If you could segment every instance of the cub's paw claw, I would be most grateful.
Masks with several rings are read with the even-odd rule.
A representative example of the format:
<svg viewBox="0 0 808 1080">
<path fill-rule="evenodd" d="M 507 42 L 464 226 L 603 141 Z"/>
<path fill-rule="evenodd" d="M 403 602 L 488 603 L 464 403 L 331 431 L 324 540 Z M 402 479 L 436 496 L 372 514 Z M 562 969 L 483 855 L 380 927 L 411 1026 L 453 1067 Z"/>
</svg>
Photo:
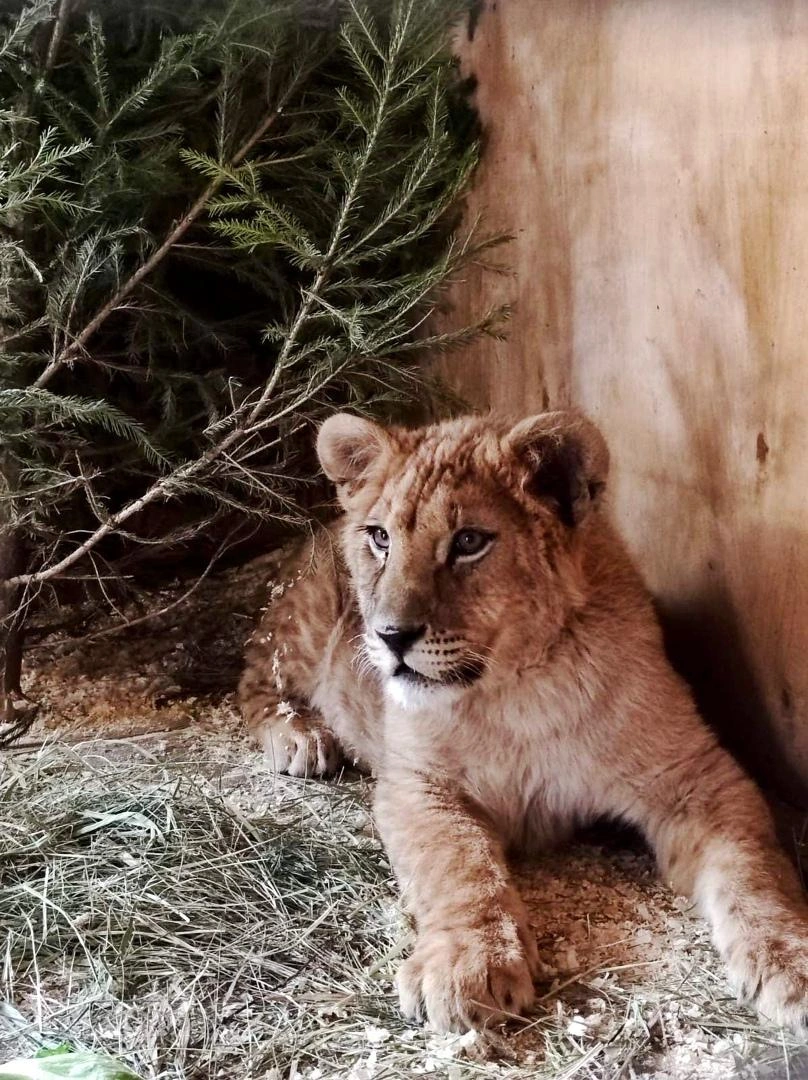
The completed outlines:
<svg viewBox="0 0 808 1080">
<path fill-rule="evenodd" d="M 528 956 L 513 918 L 505 917 L 496 924 L 479 929 L 462 927 L 428 932 L 418 939 L 413 955 L 400 967 L 396 980 L 402 1011 L 408 1018 L 428 1021 L 436 1029 L 446 1031 L 463 1031 L 497 1022 L 522 1014 L 533 1003 L 532 957 Z"/>
<path fill-rule="evenodd" d="M 304 726 L 297 727 L 283 721 L 277 721 L 271 724 L 265 724 L 257 733 L 267 759 L 273 771 L 287 774 L 294 777 L 325 777 L 334 775 L 343 763 L 339 745 L 331 733 L 321 728 Z"/>
<path fill-rule="evenodd" d="M 726 952 L 730 981 L 741 999 L 754 1005 L 763 1018 L 775 1024 L 789 1028 L 803 1038 L 808 1035 L 808 921 L 796 920 L 780 926 L 774 921 L 763 931 L 752 931 L 734 941 Z"/>
</svg>

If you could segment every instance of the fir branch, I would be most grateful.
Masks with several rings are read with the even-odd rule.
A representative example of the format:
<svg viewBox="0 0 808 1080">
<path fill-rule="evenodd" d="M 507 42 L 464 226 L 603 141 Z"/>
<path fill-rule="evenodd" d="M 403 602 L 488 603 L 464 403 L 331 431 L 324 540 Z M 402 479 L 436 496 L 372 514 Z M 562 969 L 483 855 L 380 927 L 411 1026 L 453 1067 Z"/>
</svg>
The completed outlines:
<svg viewBox="0 0 808 1080">
<path fill-rule="evenodd" d="M 302 454 L 301 433 L 337 404 L 371 412 L 413 398 L 424 380 L 413 361 L 439 286 L 473 254 L 473 244 L 451 240 L 447 211 L 468 178 L 478 151 L 453 135 L 445 104 L 452 76 L 439 0 L 402 0 L 377 24 L 366 9 L 348 0 L 340 32 L 293 64 L 275 68 L 274 46 L 238 43 L 249 73 L 227 64 L 219 81 L 219 108 L 213 112 L 209 87 L 194 98 L 207 117 L 180 152 L 185 123 L 162 103 L 154 61 L 122 84 L 98 37 L 82 39 L 86 83 L 74 102 L 67 82 L 49 81 L 41 97 L 59 128 L 58 146 L 90 130 L 93 157 L 51 186 L 58 198 L 77 177 L 89 177 L 85 213 L 67 228 L 56 215 L 25 230 L 23 249 L 43 278 L 43 290 L 22 295 L 20 324 L 7 329 L 9 390 L 48 397 L 6 397 L 9 443 L 22 464 L 4 502 L 37 540 L 36 558 L 4 583 L 6 595 L 22 589 L 25 602 L 46 586 L 117 550 L 108 539 L 143 545 L 166 542 L 149 534 L 150 506 L 183 501 L 188 517 L 164 532 L 188 538 L 231 513 L 300 523 L 300 493 L 313 476 Z M 183 254 L 185 270 L 213 269 L 253 306 L 233 317 L 236 363 L 231 359 L 227 323 L 199 313 L 173 287 L 169 251 Z M 145 177 L 156 167 L 156 185 L 180 158 L 202 188 L 179 219 L 152 213 Z M 164 43 L 159 55 L 173 58 L 163 72 L 186 71 L 192 50 L 180 41 L 175 49 Z M 168 463 L 150 459 L 137 433 L 156 443 L 156 431 L 172 456 Z M 70 512 L 68 529 L 44 506 L 49 492 Z M 256 115 L 255 74 L 271 107 Z M 496 332 L 497 312 L 479 319 L 474 331 Z M 453 335 L 425 335 L 435 347 L 448 346 Z M 229 125 L 246 128 L 253 126 L 248 139 L 231 137 Z M 193 351 L 199 342 L 206 360 L 197 370 Z M 61 371 L 59 395 L 44 388 Z"/>
<path fill-rule="evenodd" d="M 225 181 L 225 177 L 216 177 L 207 185 L 184 215 L 172 228 L 158 247 L 131 275 L 87 323 L 81 332 L 52 359 L 33 385 L 38 388 L 44 388 L 61 368 L 77 359 L 91 339 L 112 313 L 116 311 L 141 282 L 152 273 L 178 241 L 183 237 L 204 211 Z M 296 81 L 290 82 L 278 103 L 268 110 L 254 130 L 234 155 L 227 168 L 231 170 L 237 167 L 271 128 L 283 111 L 284 106 L 297 88 L 299 80 L 303 80 L 305 69 L 300 68 Z"/>
<path fill-rule="evenodd" d="M 33 388 L 0 389 L 0 419 L 14 415 L 51 424 L 62 424 L 66 423 L 96 426 L 122 440 L 130 442 L 142 450 L 149 461 L 162 467 L 168 464 L 166 457 L 154 445 L 147 435 L 142 425 L 108 402 L 74 396 L 53 394 L 45 389 Z"/>
<path fill-rule="evenodd" d="M 43 19 L 49 17 L 52 7 L 52 0 L 34 0 L 29 4 L 24 6 L 17 19 L 10 27 L 7 33 L 0 38 L 0 61 L 19 57 L 31 35 L 40 25 Z"/>
</svg>

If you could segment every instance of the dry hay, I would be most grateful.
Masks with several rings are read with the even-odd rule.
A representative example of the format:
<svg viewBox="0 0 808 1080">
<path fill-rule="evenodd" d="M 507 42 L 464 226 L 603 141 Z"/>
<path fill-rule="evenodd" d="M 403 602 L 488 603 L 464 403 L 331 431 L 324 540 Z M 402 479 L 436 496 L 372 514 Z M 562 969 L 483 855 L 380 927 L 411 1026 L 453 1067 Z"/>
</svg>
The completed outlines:
<svg viewBox="0 0 808 1080">
<path fill-rule="evenodd" d="M 26 690 L 41 705 L 36 735 L 74 739 L 89 733 L 137 737 L 0 757 L 0 933 L 4 1006 L 0 1007 L 0 1060 L 62 1040 L 121 1056 L 149 1080 L 373 1080 L 430 1075 L 455 1080 L 516 1077 L 681 1080 L 800 1077 L 808 1068 L 788 1036 L 759 1024 L 730 994 L 702 922 L 658 883 L 649 854 L 636 848 L 582 845 L 554 853 L 518 871 L 548 971 L 535 1015 L 502 1031 L 443 1037 L 401 1021 L 391 981 L 398 958 L 411 944 L 384 856 L 372 831 L 363 781 L 329 785 L 274 778 L 238 734 L 230 689 L 238 672 L 242 643 L 265 594 L 269 562 L 262 560 L 206 579 L 184 602 L 181 582 L 122 614 L 143 621 L 119 632 L 114 615 L 41 636 L 26 671 Z M 747 1071 L 749 1058 L 773 1062 L 769 1071 Z"/>
<path fill-rule="evenodd" d="M 49 748 L 34 756 L 7 756 L 0 781 L 0 906 L 3 918 L 3 995 L 7 1002 L 0 1060 L 47 1042 L 64 1042 L 117 1054 L 147 1078 L 367 1080 L 434 1074 L 456 1080 L 474 1077 L 731 1077 L 739 1059 L 757 1046 L 781 1062 L 793 1049 L 787 1036 L 761 1026 L 731 999 L 701 924 L 657 883 L 646 853 L 579 846 L 522 869 L 520 878 L 550 971 L 535 1017 L 502 1031 L 445 1037 L 402 1022 L 390 980 L 398 956 L 410 945 L 410 931 L 398 911 L 388 865 L 371 827 L 364 781 L 333 785 L 277 780 L 238 743 L 209 742 L 202 765 L 191 740 L 177 743 L 167 763 L 143 751 L 135 760 L 115 747 Z"/>
<path fill-rule="evenodd" d="M 118 1054 L 145 1076 L 177 1077 L 286 1075 L 305 1047 L 315 1056 L 330 1014 L 343 1012 L 343 999 L 359 1003 L 351 1023 L 341 1022 L 342 1032 L 362 1031 L 363 999 L 374 998 L 373 1020 L 386 1019 L 393 1002 L 377 988 L 368 968 L 398 932 L 378 843 L 365 833 L 368 819 L 359 790 L 349 787 L 301 799 L 302 790 L 278 802 L 274 812 L 246 817 L 182 766 L 169 769 L 153 762 L 119 763 L 97 754 L 50 750 L 28 762 L 7 764 L 0 790 L 2 825 L 0 908 L 4 917 L 3 985 L 5 998 L 47 1035 Z M 332 1053 L 340 1046 L 338 1025 Z"/>
</svg>

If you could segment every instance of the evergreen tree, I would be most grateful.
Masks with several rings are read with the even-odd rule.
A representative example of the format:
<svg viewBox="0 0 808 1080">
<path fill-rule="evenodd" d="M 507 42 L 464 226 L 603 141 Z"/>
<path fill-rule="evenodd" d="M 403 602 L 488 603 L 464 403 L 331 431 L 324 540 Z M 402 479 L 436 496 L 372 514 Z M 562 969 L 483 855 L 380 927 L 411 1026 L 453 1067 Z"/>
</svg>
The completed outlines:
<svg viewBox="0 0 808 1080">
<path fill-rule="evenodd" d="M 446 39 L 463 6 L 442 0 L 403 0 L 363 8 L 356 3 L 285 3 L 278 0 L 191 0 L 180 7 L 151 0 L 28 0 L 0 13 L 0 651 L 4 717 L 16 732 L 23 629 L 30 612 L 64 579 L 99 583 L 118 574 L 131 553 L 189 541 L 225 518 L 302 522 L 301 494 L 314 473 L 308 449 L 312 424 L 337 406 L 385 413 L 412 401 L 423 378 L 415 359 L 426 348 L 448 346 L 497 327 L 501 313 L 490 312 L 460 334 L 428 337 L 423 328 L 443 283 L 489 242 L 455 234 L 455 205 L 478 158 Z"/>
</svg>

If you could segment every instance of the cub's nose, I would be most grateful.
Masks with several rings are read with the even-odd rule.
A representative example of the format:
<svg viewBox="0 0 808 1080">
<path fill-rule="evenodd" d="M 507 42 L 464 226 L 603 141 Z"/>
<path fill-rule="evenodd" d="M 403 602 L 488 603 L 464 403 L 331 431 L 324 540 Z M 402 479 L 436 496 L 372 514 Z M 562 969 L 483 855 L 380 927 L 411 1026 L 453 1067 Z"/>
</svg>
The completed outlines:
<svg viewBox="0 0 808 1080">
<path fill-rule="evenodd" d="M 424 634 L 425 625 L 415 627 L 387 626 L 382 630 L 376 630 L 378 636 L 398 660 L 403 660 L 405 654 L 409 647 Z"/>
</svg>

